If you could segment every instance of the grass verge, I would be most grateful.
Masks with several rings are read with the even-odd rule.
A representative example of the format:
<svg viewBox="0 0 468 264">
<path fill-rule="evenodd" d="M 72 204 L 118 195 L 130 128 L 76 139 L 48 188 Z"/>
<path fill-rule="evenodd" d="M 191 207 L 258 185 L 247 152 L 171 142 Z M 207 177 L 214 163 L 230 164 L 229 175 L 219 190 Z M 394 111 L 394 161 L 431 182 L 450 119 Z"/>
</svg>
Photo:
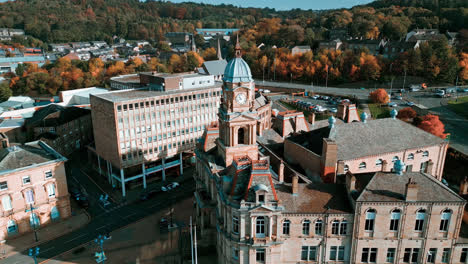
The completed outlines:
<svg viewBox="0 0 468 264">
<path fill-rule="evenodd" d="M 376 119 L 390 117 L 390 108 L 386 106 L 381 106 L 380 104 L 372 103 L 370 104 L 368 104 L 369 111 L 371 112 L 372 117 Z"/>
<path fill-rule="evenodd" d="M 453 111 L 459 115 L 465 117 L 463 118 L 468 118 L 468 96 L 464 96 L 466 97 L 462 97 L 448 101 L 448 107 Z"/>
</svg>

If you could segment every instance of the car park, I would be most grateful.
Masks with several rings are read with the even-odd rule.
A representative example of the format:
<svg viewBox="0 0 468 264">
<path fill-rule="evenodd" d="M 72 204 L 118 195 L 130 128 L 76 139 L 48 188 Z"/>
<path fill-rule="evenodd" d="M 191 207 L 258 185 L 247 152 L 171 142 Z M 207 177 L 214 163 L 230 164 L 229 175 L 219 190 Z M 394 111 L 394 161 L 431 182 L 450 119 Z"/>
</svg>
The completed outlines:
<svg viewBox="0 0 468 264">
<path fill-rule="evenodd" d="M 179 186 L 179 183 L 175 182 L 171 182 L 173 183 L 170 183 L 166 185 L 161 187 L 161 190 L 165 192 L 176 188 Z"/>
</svg>

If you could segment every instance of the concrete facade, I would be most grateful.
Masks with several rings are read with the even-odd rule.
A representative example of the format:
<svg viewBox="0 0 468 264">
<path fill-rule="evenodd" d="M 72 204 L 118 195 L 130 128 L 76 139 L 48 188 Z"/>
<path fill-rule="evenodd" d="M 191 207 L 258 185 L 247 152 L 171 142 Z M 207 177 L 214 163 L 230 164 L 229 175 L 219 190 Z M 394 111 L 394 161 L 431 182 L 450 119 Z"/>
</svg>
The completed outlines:
<svg viewBox="0 0 468 264">
<path fill-rule="evenodd" d="M 156 78 L 161 81 L 169 81 L 162 85 L 166 91 L 118 91 L 91 96 L 92 119 L 95 139 L 95 152 L 98 157 L 98 168 L 106 175 L 111 184 L 120 186 L 125 194 L 125 183 L 129 181 L 142 180 L 143 187 L 146 188 L 146 176 L 159 171 L 163 171 L 162 180 L 165 181 L 165 169 L 171 167 L 178 166 L 182 168 L 181 154 L 186 151 L 192 151 L 203 134 L 205 128 L 217 120 L 218 109 L 221 95 L 221 83 L 215 83 L 213 77 L 204 75 L 200 78 L 187 73 L 187 79 L 198 81 L 196 85 L 183 86 L 184 74 L 177 74 L 174 78 L 142 75 L 150 78 L 149 83 Z M 178 160 L 165 163 L 165 160 L 173 157 L 177 157 L 180 156 Z"/>
</svg>

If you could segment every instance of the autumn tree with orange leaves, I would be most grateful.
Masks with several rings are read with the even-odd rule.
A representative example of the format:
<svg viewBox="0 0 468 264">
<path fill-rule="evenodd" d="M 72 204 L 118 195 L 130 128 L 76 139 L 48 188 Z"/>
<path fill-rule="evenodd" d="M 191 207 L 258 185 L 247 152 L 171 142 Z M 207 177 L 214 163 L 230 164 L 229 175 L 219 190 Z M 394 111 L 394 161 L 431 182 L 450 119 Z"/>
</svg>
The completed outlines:
<svg viewBox="0 0 468 264">
<path fill-rule="evenodd" d="M 398 112 L 397 118 L 401 119 L 402 120 L 407 121 L 411 120 L 417 116 L 417 114 L 415 110 L 414 111 L 411 107 L 407 107 L 402 109 Z"/>
<path fill-rule="evenodd" d="M 385 89 L 383 89 L 382 88 L 374 91 L 369 94 L 370 99 L 374 102 L 380 104 L 385 104 L 389 102 L 389 96 Z"/>
<path fill-rule="evenodd" d="M 447 138 L 447 133 L 446 135 L 445 130 L 444 124 L 440 121 L 439 116 L 430 114 L 423 116 L 416 122 L 418 127 L 423 130 L 443 139 Z"/>
</svg>

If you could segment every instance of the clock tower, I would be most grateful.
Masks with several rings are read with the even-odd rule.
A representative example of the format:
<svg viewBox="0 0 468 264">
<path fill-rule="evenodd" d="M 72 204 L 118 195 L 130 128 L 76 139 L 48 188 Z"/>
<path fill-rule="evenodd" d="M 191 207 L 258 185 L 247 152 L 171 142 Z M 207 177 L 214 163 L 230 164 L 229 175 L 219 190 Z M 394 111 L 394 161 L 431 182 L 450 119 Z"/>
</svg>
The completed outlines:
<svg viewBox="0 0 468 264">
<path fill-rule="evenodd" d="M 222 103 L 219 113 L 219 124 L 220 134 L 217 142 L 219 154 L 224 158 L 226 166 L 229 166 L 236 157 L 248 156 L 252 160 L 258 160 L 258 149 L 256 139 L 257 114 L 254 108 L 255 92 L 255 86 L 249 66 L 242 58 L 240 45 L 237 38 L 235 50 L 235 58 L 229 61 L 225 69 L 223 81 L 223 94 Z"/>
</svg>

